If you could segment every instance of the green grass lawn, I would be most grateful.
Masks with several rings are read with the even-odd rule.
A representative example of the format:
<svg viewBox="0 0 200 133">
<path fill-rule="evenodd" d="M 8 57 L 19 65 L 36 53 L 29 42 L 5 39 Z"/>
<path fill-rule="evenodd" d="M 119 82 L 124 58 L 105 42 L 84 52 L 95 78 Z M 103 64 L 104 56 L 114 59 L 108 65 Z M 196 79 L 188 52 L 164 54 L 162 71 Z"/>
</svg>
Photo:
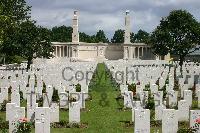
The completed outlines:
<svg viewBox="0 0 200 133">
<path fill-rule="evenodd" d="M 86 104 L 86 109 L 82 111 L 81 112 L 81 123 L 85 123 L 87 124 L 87 128 L 52 128 L 51 131 L 53 133 L 61 133 L 59 132 L 68 133 L 77 133 L 98 133 L 130 133 L 128 132 L 133 133 L 134 130 L 133 125 L 128 124 L 126 124 L 130 122 L 132 118 L 132 114 L 131 110 L 125 110 L 127 111 L 120 110 L 118 109 L 124 107 L 122 106 L 123 101 L 122 100 L 119 104 L 115 99 L 120 93 L 119 88 L 115 86 L 111 79 L 106 73 L 105 65 L 103 64 L 98 64 L 96 74 L 95 73 L 93 80 L 92 78 L 91 84 L 89 88 L 90 95 L 92 96 L 92 100 L 87 101 Z M 63 120 L 68 121 L 69 113 L 68 111 L 61 110 L 60 113 L 60 120 Z M 0 117 L 6 118 L 5 117 L 5 113 L 0 112 Z M 156 128 L 152 128 L 151 131 L 152 133 L 155 132 Z M 22 102 L 23 107 L 26 103 L 27 102 Z"/>
<path fill-rule="evenodd" d="M 99 64 L 97 68 L 97 73 L 92 81 L 92 84 L 89 89 L 90 89 L 90 95 L 92 96 L 92 100 L 86 102 L 86 111 L 82 111 L 81 114 L 81 123 L 87 123 L 89 127 L 85 128 L 81 128 L 77 129 L 78 128 L 58 129 L 52 129 L 52 132 L 56 132 L 54 133 L 61 132 L 87 132 L 92 133 L 97 132 L 101 133 L 114 132 L 133 132 L 133 127 L 127 128 L 126 129 L 124 121 L 131 121 L 131 111 L 119 111 L 120 106 L 117 102 L 115 98 L 119 95 L 119 91 L 116 91 L 116 89 L 112 84 L 110 78 L 106 76 L 105 71 L 105 67 L 103 64 Z M 62 112 L 64 111 L 60 112 L 60 119 L 63 120 L 68 120 L 68 111 L 64 112 Z"/>
<path fill-rule="evenodd" d="M 64 128 L 56 129 L 52 129 L 50 130 L 54 133 L 65 132 L 71 132 L 92 133 L 96 132 L 101 133 L 128 133 L 128 132 L 132 133 L 134 130 L 133 125 L 127 126 L 126 126 L 125 122 L 130 122 L 132 117 L 132 113 L 131 110 L 127 111 L 118 110 L 123 106 L 121 104 L 117 102 L 115 98 L 119 95 L 120 91 L 118 90 L 120 89 L 115 86 L 114 86 L 110 78 L 111 77 L 106 76 L 105 68 L 104 64 L 98 64 L 97 68 L 97 72 L 94 79 L 92 80 L 90 88 L 90 95 L 92 96 L 92 100 L 86 102 L 86 110 L 88 111 L 82 111 L 81 114 L 81 123 L 87 123 L 89 127 L 85 128 L 72 128 L 62 129 Z M 64 112 L 62 112 L 64 111 L 60 112 L 60 119 L 63 120 L 68 120 L 68 111 Z M 152 133 L 159 129 L 161 132 L 160 128 L 153 128 L 151 130 Z"/>
</svg>

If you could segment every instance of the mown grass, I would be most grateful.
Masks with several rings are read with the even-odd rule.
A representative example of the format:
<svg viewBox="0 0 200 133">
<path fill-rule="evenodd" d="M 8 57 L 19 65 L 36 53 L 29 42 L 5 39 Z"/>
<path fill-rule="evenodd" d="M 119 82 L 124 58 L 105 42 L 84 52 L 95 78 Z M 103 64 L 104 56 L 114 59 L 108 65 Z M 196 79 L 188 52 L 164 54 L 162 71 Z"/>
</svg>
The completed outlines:
<svg viewBox="0 0 200 133">
<path fill-rule="evenodd" d="M 61 133 L 59 132 L 68 133 L 126 133 L 133 133 L 134 131 L 134 127 L 131 123 L 129 126 L 129 124 L 132 118 L 132 114 L 131 110 L 119 110 L 124 106 L 122 105 L 123 101 L 119 102 L 118 103 L 116 99 L 120 92 L 119 89 L 114 83 L 108 75 L 110 75 L 106 72 L 105 65 L 103 64 L 98 64 L 96 73 L 93 78 L 89 89 L 90 95 L 93 99 L 86 102 L 86 109 L 83 111 L 81 111 L 81 123 L 87 123 L 87 128 L 52 128 L 51 131 L 53 133 Z M 67 110 L 60 110 L 60 120 L 68 121 L 69 113 Z M 151 132 L 153 133 L 162 128 L 159 127 L 157 128 L 151 128 Z M 5 111 L 3 114 L 1 111 L 0 116 L 1 117 L 5 118 Z M 22 105 L 25 106 L 26 103 L 23 101 Z M 31 131 L 34 133 L 34 129 Z"/>
</svg>

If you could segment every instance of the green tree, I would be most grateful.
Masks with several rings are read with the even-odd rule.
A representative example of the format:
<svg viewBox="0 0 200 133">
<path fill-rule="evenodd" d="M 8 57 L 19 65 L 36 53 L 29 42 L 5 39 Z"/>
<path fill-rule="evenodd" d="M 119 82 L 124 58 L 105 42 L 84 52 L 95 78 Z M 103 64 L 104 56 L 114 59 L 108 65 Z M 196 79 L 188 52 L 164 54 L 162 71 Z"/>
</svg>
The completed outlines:
<svg viewBox="0 0 200 133">
<path fill-rule="evenodd" d="M 113 38 L 111 40 L 112 43 L 123 43 L 124 41 L 124 30 L 118 29 L 120 30 L 115 31 Z"/>
<path fill-rule="evenodd" d="M 36 26 L 34 21 L 27 21 L 25 22 L 23 22 L 18 29 L 18 33 L 16 37 L 16 42 L 18 53 L 19 55 L 27 59 L 28 60 L 27 69 L 30 69 L 30 64 L 31 64 L 33 59 L 39 57 L 43 57 L 47 58 L 51 57 L 51 53 L 53 50 L 52 45 L 51 47 L 50 36 L 48 30 L 44 28 Z"/>
<path fill-rule="evenodd" d="M 135 43 L 135 39 L 134 38 L 135 34 L 132 32 L 131 31 L 130 38 L 131 43 Z"/>
<path fill-rule="evenodd" d="M 187 55 L 197 49 L 195 49 L 191 51 L 191 49 L 195 47 L 199 44 L 200 36 L 200 25 L 194 17 L 190 13 L 185 10 L 175 10 L 171 12 L 170 12 L 169 16 L 164 18 L 160 21 L 160 25 L 152 33 L 150 42 L 153 48 L 155 53 L 159 55 L 165 55 L 168 53 L 179 55 L 180 60 L 179 65 L 182 66 L 186 55 Z"/>
<path fill-rule="evenodd" d="M 137 34 L 134 35 L 133 39 L 135 43 L 147 43 L 149 39 L 150 38 L 149 33 L 148 33 L 145 31 L 140 29 L 137 33 Z"/>
<path fill-rule="evenodd" d="M 21 23 L 30 19 L 30 11 L 31 7 L 27 5 L 25 0 L 1 0 L 0 3 L 0 42 L 0 53 L 5 57 L 15 55 L 17 48 L 17 47 L 14 42 L 15 42 L 16 33 L 17 29 Z"/>
<path fill-rule="evenodd" d="M 63 42 L 72 42 L 72 34 L 73 30 L 72 27 L 67 27 L 63 25 L 64 26 L 57 27 L 57 26 L 52 28 L 52 38 L 51 36 L 52 41 Z"/>
<path fill-rule="evenodd" d="M 97 42 L 96 39 L 96 35 L 92 35 L 91 37 L 90 35 L 90 42 L 92 43 L 96 43 Z"/>
<path fill-rule="evenodd" d="M 99 30 L 96 35 L 96 42 L 99 43 L 99 42 L 108 43 L 109 41 L 107 37 L 106 39 L 106 36 L 103 30 Z"/>
<path fill-rule="evenodd" d="M 90 43 L 91 41 L 91 37 L 85 33 L 84 32 L 80 32 L 79 35 L 80 42 L 85 42 Z"/>
</svg>

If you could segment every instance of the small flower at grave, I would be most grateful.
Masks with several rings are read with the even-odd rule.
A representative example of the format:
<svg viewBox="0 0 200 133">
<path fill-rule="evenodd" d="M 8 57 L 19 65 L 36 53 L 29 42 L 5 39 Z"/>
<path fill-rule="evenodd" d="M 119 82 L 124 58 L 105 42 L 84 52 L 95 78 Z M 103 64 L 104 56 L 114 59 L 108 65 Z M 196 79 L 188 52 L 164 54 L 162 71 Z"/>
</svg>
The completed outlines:
<svg viewBox="0 0 200 133">
<path fill-rule="evenodd" d="M 31 133 L 32 125 L 32 123 L 28 121 L 28 119 L 24 117 L 22 118 L 20 118 L 17 123 L 16 126 L 16 130 L 17 128 L 16 133 Z"/>
<path fill-rule="evenodd" d="M 24 117 L 25 118 L 21 118 L 20 117 L 19 122 L 27 122 L 28 120 L 28 119 Z"/>
<path fill-rule="evenodd" d="M 200 118 L 198 118 L 194 121 L 199 124 L 200 124 Z"/>
</svg>

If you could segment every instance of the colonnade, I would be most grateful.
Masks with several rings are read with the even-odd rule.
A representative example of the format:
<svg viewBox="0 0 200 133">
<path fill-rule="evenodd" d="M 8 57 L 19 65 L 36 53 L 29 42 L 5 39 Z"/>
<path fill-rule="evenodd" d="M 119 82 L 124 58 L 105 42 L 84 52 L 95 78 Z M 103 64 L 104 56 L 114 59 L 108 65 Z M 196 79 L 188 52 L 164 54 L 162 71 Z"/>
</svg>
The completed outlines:
<svg viewBox="0 0 200 133">
<path fill-rule="evenodd" d="M 153 54 L 151 48 L 147 46 L 124 46 L 124 59 L 152 59 L 154 55 Z"/>
<path fill-rule="evenodd" d="M 67 45 L 65 46 L 58 45 L 54 45 L 54 50 L 53 55 L 56 57 L 72 57 L 72 47 Z"/>
</svg>

